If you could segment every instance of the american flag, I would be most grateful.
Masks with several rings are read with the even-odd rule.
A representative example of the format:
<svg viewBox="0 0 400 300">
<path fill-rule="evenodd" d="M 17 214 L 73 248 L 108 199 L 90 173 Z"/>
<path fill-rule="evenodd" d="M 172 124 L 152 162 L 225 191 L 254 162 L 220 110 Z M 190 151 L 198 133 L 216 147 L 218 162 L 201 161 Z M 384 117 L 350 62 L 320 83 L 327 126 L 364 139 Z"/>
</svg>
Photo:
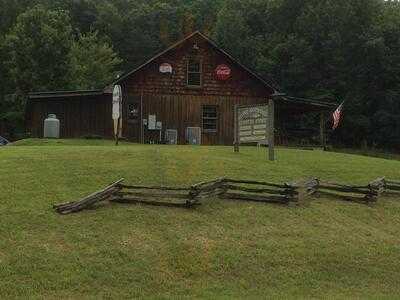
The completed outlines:
<svg viewBox="0 0 400 300">
<path fill-rule="evenodd" d="M 334 130 L 338 128 L 340 122 L 342 117 L 342 113 L 343 107 L 344 102 L 341 104 L 340 104 L 338 108 L 334 111 L 333 116 L 334 124 L 333 122 L 333 127 L 332 129 Z"/>
</svg>

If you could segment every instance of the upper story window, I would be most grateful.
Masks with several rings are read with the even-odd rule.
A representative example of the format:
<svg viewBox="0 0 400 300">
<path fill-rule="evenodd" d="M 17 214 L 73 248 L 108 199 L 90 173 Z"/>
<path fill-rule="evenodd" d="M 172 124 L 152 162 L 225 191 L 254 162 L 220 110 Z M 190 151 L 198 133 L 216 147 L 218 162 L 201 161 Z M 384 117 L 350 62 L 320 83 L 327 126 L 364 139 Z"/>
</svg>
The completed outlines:
<svg viewBox="0 0 400 300">
<path fill-rule="evenodd" d="M 187 85 L 191 87 L 201 87 L 202 83 L 202 69 L 201 60 L 199 59 L 192 58 L 188 60 L 187 65 Z"/>
</svg>

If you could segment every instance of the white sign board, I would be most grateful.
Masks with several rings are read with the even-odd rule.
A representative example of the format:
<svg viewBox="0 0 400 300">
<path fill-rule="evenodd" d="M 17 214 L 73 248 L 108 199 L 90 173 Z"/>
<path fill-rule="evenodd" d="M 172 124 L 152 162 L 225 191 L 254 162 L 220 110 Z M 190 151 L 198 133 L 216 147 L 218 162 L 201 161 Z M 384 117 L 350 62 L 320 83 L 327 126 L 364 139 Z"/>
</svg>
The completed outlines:
<svg viewBox="0 0 400 300">
<path fill-rule="evenodd" d="M 160 65 L 159 70 L 160 72 L 164 74 L 168 73 L 172 74 L 173 68 L 172 70 L 172 65 L 168 63 L 164 63 Z"/>
<path fill-rule="evenodd" d="M 238 108 L 238 123 L 239 143 L 248 143 L 266 141 L 267 139 L 267 133 L 268 127 L 267 123 L 268 117 L 268 105 L 266 104 L 264 105 L 240 106 Z"/>
<path fill-rule="evenodd" d="M 156 128 L 156 115 L 149 115 L 148 118 L 148 129 L 151 130 L 155 130 Z"/>
<path fill-rule="evenodd" d="M 120 85 L 115 85 L 113 92 L 112 118 L 113 120 L 117 120 L 119 119 L 121 115 L 121 111 L 122 107 L 121 105 L 122 101 L 122 90 Z"/>
</svg>

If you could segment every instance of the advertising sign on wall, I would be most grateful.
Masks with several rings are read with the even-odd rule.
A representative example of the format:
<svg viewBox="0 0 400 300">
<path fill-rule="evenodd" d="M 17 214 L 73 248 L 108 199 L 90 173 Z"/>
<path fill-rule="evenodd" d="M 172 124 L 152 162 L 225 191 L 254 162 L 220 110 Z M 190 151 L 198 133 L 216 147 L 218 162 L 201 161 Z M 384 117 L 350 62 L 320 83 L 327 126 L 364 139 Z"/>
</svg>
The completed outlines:
<svg viewBox="0 0 400 300">
<path fill-rule="evenodd" d="M 167 74 L 172 74 L 173 68 L 172 70 L 172 65 L 168 63 L 164 63 L 160 65 L 159 69 L 160 73 Z"/>
<path fill-rule="evenodd" d="M 216 78 L 219 80 L 224 81 L 230 78 L 231 74 L 231 70 L 230 67 L 224 64 L 220 64 L 222 65 L 218 65 L 215 71 Z"/>
</svg>

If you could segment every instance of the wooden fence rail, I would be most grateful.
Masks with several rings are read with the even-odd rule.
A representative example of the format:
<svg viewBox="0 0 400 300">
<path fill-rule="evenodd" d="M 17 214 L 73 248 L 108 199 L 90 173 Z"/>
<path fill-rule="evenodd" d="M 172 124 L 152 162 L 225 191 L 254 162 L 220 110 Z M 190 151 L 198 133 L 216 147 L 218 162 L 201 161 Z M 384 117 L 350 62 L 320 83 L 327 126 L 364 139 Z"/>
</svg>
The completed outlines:
<svg viewBox="0 0 400 300">
<path fill-rule="evenodd" d="M 376 202 L 381 194 L 400 196 L 400 181 L 388 180 L 384 178 L 379 178 L 366 185 L 348 185 L 324 181 L 316 178 L 303 182 L 279 184 L 259 181 L 220 178 L 203 182 L 187 187 L 149 186 L 127 185 L 122 183 L 124 179 L 118 180 L 105 188 L 77 201 L 54 205 L 53 207 L 59 214 L 69 214 L 93 207 L 97 203 L 108 200 L 117 203 L 144 204 L 156 206 L 179 207 L 189 208 L 199 205 L 201 200 L 207 198 L 217 198 L 235 200 L 249 201 L 281 204 L 298 203 L 307 195 L 325 196 L 345 200 L 370 204 Z"/>
<path fill-rule="evenodd" d="M 400 197 L 400 181 L 390 180 L 383 178 L 381 183 L 380 186 L 381 190 L 383 190 L 382 193 L 386 194 L 384 195 L 395 196 Z"/>
<path fill-rule="evenodd" d="M 68 214 L 80 211 L 91 207 L 95 204 L 108 199 L 114 194 L 120 190 L 118 185 L 125 179 L 120 179 L 103 189 L 87 196 L 80 200 L 61 204 L 53 205 L 53 207 L 58 213 L 63 214 Z"/>
<path fill-rule="evenodd" d="M 190 193 L 190 189 L 188 188 L 156 186 L 134 186 L 120 185 L 120 189 L 110 200 L 111 202 L 133 204 L 146 204 L 156 206 L 183 207 L 188 207 L 194 204 L 191 200 Z"/>
<path fill-rule="evenodd" d="M 376 202 L 379 195 L 377 188 L 373 184 L 363 185 L 347 185 L 335 183 L 324 181 L 318 179 L 314 179 L 311 184 L 307 187 L 310 194 L 314 194 L 314 195 L 331 197 L 349 201 L 368 203 Z"/>
<path fill-rule="evenodd" d="M 254 181 L 247 180 L 225 179 L 224 184 L 225 193 L 221 194 L 220 197 L 226 199 L 237 200 L 272 203 L 285 204 L 292 202 L 299 202 L 299 187 L 288 183 L 282 184 L 278 184 L 266 182 Z"/>
</svg>

